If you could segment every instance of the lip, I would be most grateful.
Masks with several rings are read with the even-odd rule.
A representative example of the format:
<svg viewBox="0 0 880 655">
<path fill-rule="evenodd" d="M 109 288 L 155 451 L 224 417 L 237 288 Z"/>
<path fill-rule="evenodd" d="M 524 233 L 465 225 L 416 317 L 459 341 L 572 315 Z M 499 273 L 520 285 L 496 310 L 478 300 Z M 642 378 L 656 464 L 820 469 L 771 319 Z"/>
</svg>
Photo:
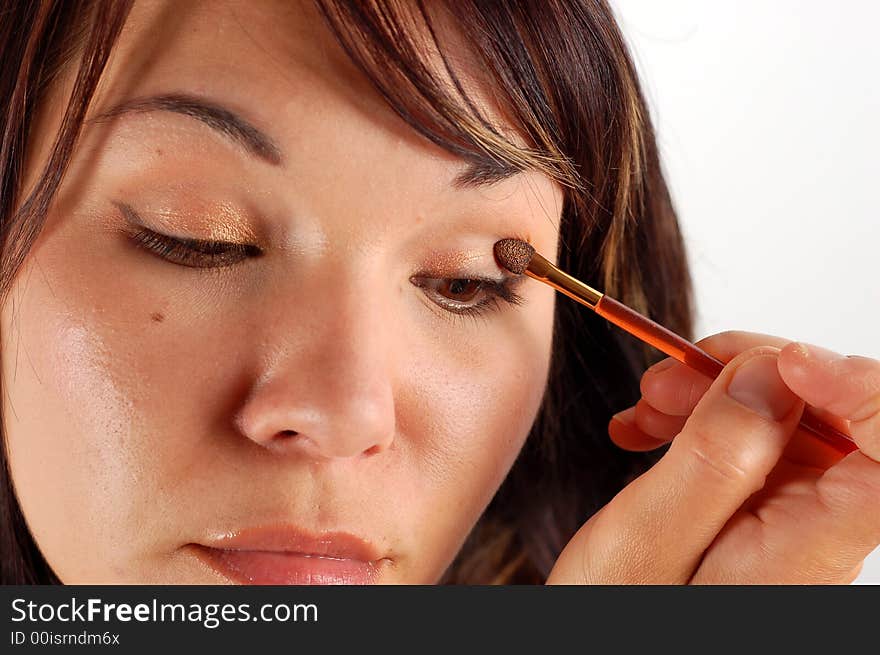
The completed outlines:
<svg viewBox="0 0 880 655">
<path fill-rule="evenodd" d="M 310 533 L 290 525 L 269 525 L 232 532 L 208 540 L 204 543 L 193 544 L 196 557 L 232 582 L 250 585 L 367 584 L 374 583 L 388 559 L 381 556 L 377 548 L 363 539 L 346 532 Z"/>
</svg>

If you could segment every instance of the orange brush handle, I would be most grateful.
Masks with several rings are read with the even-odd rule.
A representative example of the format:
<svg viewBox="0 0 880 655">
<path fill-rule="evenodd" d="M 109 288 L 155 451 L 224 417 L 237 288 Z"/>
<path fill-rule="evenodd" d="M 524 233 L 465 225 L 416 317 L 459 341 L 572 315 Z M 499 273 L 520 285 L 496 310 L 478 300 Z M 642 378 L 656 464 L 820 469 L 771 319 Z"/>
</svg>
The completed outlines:
<svg viewBox="0 0 880 655">
<path fill-rule="evenodd" d="M 596 313 L 633 335 L 693 369 L 712 379 L 717 378 L 725 364 L 699 348 L 689 341 L 608 296 L 603 295 L 593 308 Z M 841 453 L 846 454 L 858 448 L 849 436 L 826 423 L 810 412 L 807 405 L 800 421 L 800 426 L 828 443 Z"/>
</svg>

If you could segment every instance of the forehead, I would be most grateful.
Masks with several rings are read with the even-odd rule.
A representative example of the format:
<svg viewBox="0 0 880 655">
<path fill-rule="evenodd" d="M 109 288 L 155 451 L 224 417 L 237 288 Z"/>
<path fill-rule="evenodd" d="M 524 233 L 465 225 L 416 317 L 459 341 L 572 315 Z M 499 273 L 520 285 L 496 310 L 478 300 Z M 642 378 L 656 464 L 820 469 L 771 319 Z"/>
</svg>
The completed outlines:
<svg viewBox="0 0 880 655">
<path fill-rule="evenodd" d="M 134 95 L 158 81 L 183 84 L 193 93 L 210 91 L 228 96 L 249 98 L 252 104 L 260 103 L 269 111 L 278 110 L 290 98 L 304 99 L 303 89 L 318 86 L 363 104 L 376 103 L 368 83 L 336 44 L 311 2 L 300 0 L 281 1 L 267 0 L 240 2 L 225 0 L 138 0 L 134 5 L 111 63 L 108 77 L 113 78 L 113 92 L 118 95 Z"/>
<path fill-rule="evenodd" d="M 413 178 L 429 179 L 439 189 L 447 189 L 463 171 L 465 162 L 423 138 L 394 113 L 336 41 L 313 2 L 301 0 L 262 0 L 244 3 L 226 0 L 190 0 L 183 2 L 156 0 L 137 0 L 95 101 L 95 113 L 103 112 L 128 99 L 179 91 L 220 101 L 245 115 L 254 125 L 275 137 L 285 150 L 294 150 L 304 159 L 309 159 L 310 149 L 327 147 L 313 138 L 318 133 L 335 140 L 341 152 L 357 143 L 362 147 L 420 155 L 418 164 L 400 159 Z M 434 14 L 436 34 L 468 93 L 485 115 L 514 141 L 522 141 L 508 125 L 491 89 L 477 78 L 475 59 L 453 26 L 439 14 Z M 542 175 L 529 173 L 524 176 L 531 188 L 545 187 L 543 196 L 556 195 L 553 206 L 561 205 L 561 190 Z M 429 57 L 441 82 L 450 82 L 439 54 L 428 46 Z M 495 195 L 509 193 L 510 187 L 491 192 Z M 551 211 L 551 222 L 558 227 L 556 213 Z"/>
</svg>

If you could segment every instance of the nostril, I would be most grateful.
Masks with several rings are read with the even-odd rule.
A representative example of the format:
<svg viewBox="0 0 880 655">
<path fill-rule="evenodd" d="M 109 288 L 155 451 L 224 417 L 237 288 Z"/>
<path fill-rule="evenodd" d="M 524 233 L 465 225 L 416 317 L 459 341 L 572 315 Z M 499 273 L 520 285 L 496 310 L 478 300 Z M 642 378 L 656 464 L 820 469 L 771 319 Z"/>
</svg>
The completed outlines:
<svg viewBox="0 0 880 655">
<path fill-rule="evenodd" d="M 295 436 L 299 433 L 298 432 L 291 430 L 282 430 L 279 434 L 281 435 L 279 436 L 290 437 Z"/>
</svg>

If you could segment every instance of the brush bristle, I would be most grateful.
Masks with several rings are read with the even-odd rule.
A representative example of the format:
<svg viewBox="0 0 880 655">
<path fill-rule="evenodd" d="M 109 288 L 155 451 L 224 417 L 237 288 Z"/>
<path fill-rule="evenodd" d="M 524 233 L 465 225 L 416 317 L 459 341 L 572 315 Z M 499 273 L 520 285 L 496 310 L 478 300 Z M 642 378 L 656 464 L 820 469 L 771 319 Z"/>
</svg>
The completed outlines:
<svg viewBox="0 0 880 655">
<path fill-rule="evenodd" d="M 517 275 L 522 273 L 526 270 L 535 251 L 535 249 L 527 242 L 517 239 L 504 239 L 497 241 L 494 245 L 494 253 L 497 263 L 502 267 Z"/>
</svg>

